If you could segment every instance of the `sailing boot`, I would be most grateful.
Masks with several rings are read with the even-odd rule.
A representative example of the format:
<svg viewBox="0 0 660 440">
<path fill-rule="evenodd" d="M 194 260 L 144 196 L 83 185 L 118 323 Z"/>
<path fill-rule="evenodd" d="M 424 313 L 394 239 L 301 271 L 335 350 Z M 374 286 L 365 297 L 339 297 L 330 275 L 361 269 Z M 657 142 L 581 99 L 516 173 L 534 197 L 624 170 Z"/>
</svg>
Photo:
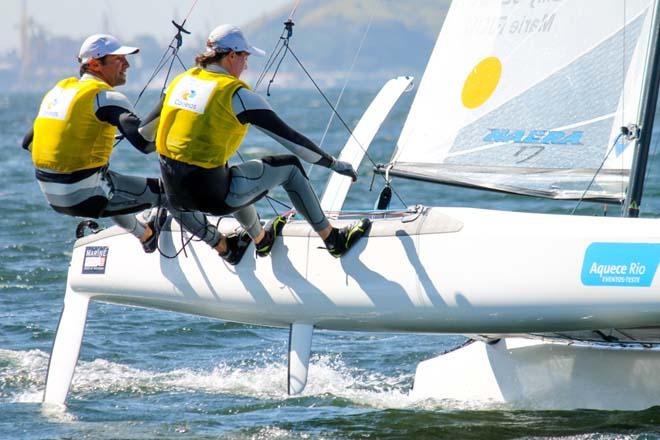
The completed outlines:
<svg viewBox="0 0 660 440">
<path fill-rule="evenodd" d="M 152 231 L 152 235 L 145 241 L 141 241 L 142 246 L 145 253 L 153 253 L 158 247 L 158 241 L 160 233 L 167 219 L 167 210 L 164 208 L 159 208 L 156 213 L 152 218 L 147 224 Z"/>
<path fill-rule="evenodd" d="M 267 257 L 271 252 L 276 239 L 281 235 L 283 228 L 287 221 L 285 217 L 281 216 L 278 216 L 271 220 L 264 226 L 265 234 L 263 238 L 260 242 L 255 244 L 256 251 L 256 255 L 260 257 Z"/>
<path fill-rule="evenodd" d="M 229 264 L 232 265 L 237 265 L 241 260 L 251 242 L 251 239 L 247 233 L 247 232 L 241 229 L 237 232 L 226 236 L 226 251 L 218 254 Z"/>
<path fill-rule="evenodd" d="M 363 218 L 357 222 L 340 229 L 334 228 L 324 242 L 329 253 L 336 258 L 340 258 L 353 247 L 360 238 L 367 233 L 371 226 L 371 221 L 367 218 Z"/>
</svg>

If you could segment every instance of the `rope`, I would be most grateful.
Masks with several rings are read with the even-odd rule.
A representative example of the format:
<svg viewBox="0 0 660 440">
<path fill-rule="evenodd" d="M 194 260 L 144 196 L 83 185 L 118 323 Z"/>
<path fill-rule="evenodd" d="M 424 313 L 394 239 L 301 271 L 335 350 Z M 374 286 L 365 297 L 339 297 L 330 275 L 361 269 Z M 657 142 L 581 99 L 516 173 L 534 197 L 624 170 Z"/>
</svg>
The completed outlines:
<svg viewBox="0 0 660 440">
<path fill-rule="evenodd" d="M 187 257 L 186 247 L 193 241 L 202 241 L 202 239 L 196 237 L 203 230 L 205 231 L 204 236 L 206 236 L 209 231 L 213 231 L 208 227 L 210 225 L 207 223 L 194 231 L 188 231 L 191 235 L 187 238 L 184 239 L 184 228 L 181 214 L 177 219 L 179 224 L 181 245 L 180 249 L 176 251 L 174 255 L 170 255 L 166 254 L 162 249 L 161 251 L 160 245 L 157 245 L 157 249 L 160 255 L 167 259 L 175 259 L 183 252 L 185 257 Z M 215 225 L 215 229 L 222 235 L 219 231 L 219 224 L 222 218 L 223 217 L 219 217 Z M 160 207 L 159 212 L 164 208 Z M 206 216 L 203 217 L 206 219 Z"/>
</svg>

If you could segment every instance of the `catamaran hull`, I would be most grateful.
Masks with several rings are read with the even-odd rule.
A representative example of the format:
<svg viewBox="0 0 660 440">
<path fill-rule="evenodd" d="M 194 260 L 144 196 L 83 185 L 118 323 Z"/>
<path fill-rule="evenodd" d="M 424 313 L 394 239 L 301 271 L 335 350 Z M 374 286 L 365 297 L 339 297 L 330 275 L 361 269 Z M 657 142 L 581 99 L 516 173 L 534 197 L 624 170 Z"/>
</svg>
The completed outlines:
<svg viewBox="0 0 660 440">
<path fill-rule="evenodd" d="M 206 244 L 192 241 L 178 258 L 169 259 L 157 254 L 145 255 L 134 237 L 115 229 L 76 242 L 67 282 L 72 290 L 96 300 L 192 313 L 231 321 L 285 327 L 294 322 L 306 322 L 322 328 L 343 330 L 398 331 L 455 333 L 523 333 L 657 325 L 660 321 L 660 282 L 654 276 L 660 256 L 660 223 L 653 219 L 602 218 L 533 214 L 457 208 L 436 208 L 398 217 L 374 220 L 370 235 L 340 260 L 330 256 L 317 236 L 302 220 L 285 226 L 283 241 L 277 244 L 270 258 L 255 258 L 251 247 L 238 267 L 227 265 Z M 177 224 L 172 231 L 161 234 L 160 247 L 164 254 L 173 254 L 182 246 Z M 233 220 L 223 220 L 220 228 L 229 231 L 236 226 Z M 106 253 L 102 266 L 94 267 L 97 252 Z M 641 248 L 646 255 L 633 254 Z"/>
<path fill-rule="evenodd" d="M 454 351 L 420 363 L 416 370 L 414 387 L 410 395 L 416 399 L 431 399 L 458 402 L 465 407 L 476 406 L 480 408 L 484 406 L 564 410 L 582 408 L 609 410 L 641 410 L 660 404 L 660 380 L 656 372 L 660 364 L 660 352 L 658 348 L 591 343 L 587 344 L 573 341 L 544 341 L 522 338 L 502 338 L 491 344 L 480 341 L 475 341 Z"/>
<path fill-rule="evenodd" d="M 296 394 L 305 387 L 313 328 L 391 332 L 422 332 L 475 334 L 507 334 L 653 326 L 660 322 L 660 282 L 654 277 L 660 257 L 660 236 L 657 219 L 594 218 L 457 208 L 419 208 L 404 214 L 375 219 L 368 236 L 340 260 L 330 256 L 308 224 L 297 220 L 287 225 L 270 258 L 256 258 L 251 248 L 238 266 L 229 266 L 205 243 L 191 242 L 177 258 L 144 253 L 135 238 L 116 227 L 79 240 L 75 244 L 68 276 L 65 304 L 51 358 L 44 401 L 64 403 L 79 352 L 89 300 L 93 300 L 195 314 L 231 321 L 290 328 L 289 393 Z M 185 238 L 175 222 L 160 235 L 159 248 L 166 255 L 175 255 Z M 219 227 L 227 233 L 237 226 L 232 219 L 222 219 Z"/>
</svg>

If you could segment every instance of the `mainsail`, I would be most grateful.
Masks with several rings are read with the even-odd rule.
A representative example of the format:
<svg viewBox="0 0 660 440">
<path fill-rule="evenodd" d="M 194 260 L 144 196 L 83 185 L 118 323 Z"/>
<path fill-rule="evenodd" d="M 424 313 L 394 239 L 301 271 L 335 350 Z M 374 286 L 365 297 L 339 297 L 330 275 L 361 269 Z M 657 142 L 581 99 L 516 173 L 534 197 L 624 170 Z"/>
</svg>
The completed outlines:
<svg viewBox="0 0 660 440">
<path fill-rule="evenodd" d="M 638 122 L 656 1 L 649 0 L 462 0 L 453 2 L 421 82 L 391 162 L 388 166 L 390 175 L 560 199 L 588 199 L 621 202 L 625 197 L 635 146 L 634 136 L 621 136 L 621 128 Z"/>
</svg>

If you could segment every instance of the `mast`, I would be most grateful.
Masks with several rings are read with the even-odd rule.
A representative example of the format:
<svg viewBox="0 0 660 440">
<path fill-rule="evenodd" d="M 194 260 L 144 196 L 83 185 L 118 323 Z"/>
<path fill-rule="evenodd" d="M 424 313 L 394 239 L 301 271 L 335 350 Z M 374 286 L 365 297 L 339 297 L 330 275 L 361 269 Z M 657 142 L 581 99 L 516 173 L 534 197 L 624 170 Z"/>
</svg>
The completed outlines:
<svg viewBox="0 0 660 440">
<path fill-rule="evenodd" d="M 651 27 L 652 31 L 651 40 L 649 46 L 649 54 L 642 101 L 642 105 L 640 110 L 641 130 L 631 171 L 630 183 L 625 203 L 625 215 L 629 217 L 638 217 L 640 208 L 652 134 L 653 123 L 655 117 L 660 85 L 660 6 L 658 0 L 654 4 L 654 15 Z"/>
</svg>

